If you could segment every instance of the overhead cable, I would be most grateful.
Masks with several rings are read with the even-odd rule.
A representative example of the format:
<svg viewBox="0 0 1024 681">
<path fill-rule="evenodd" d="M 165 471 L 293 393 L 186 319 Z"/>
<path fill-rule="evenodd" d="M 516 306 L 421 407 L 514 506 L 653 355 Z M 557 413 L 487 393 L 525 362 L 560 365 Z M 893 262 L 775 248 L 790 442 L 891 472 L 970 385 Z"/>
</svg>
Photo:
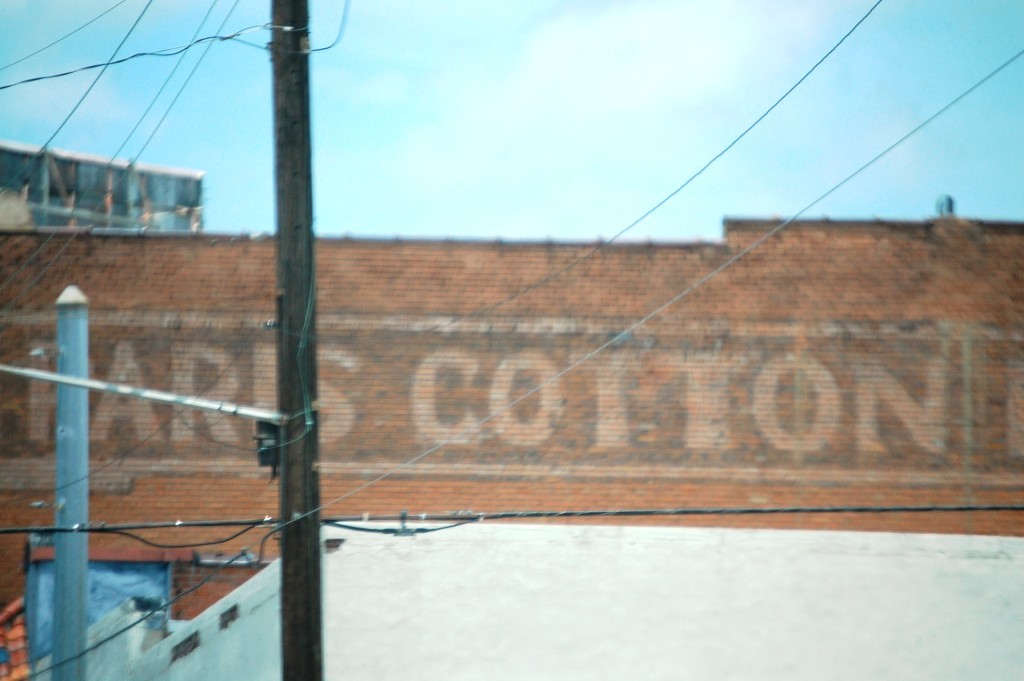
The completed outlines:
<svg viewBox="0 0 1024 681">
<path fill-rule="evenodd" d="M 133 159 L 129 163 L 129 167 L 137 163 L 138 158 L 152 140 L 198 67 L 213 43 L 211 41 L 190 73 L 159 121 Z M 173 75 L 182 62 L 184 52 L 180 58 L 143 114 L 111 158 L 116 158 L 120 152 L 133 136 L 157 101 L 163 91 L 169 83 Z M 20 266 L 16 271 L 0 284 L 0 290 L 4 290 L 36 256 L 59 232 L 55 229 Z M 63 252 L 78 235 L 81 230 L 76 230 L 61 250 L 17 297 L 5 304 L 2 311 L 11 307 L 32 286 Z M 214 0 L 193 36 L 193 42 L 219 0 Z M 237 6 L 240 0 L 236 0 L 217 32 L 221 31 L 224 25 Z M 119 178 L 118 183 L 126 182 L 129 175 L 125 174 Z M 110 189 L 107 194 L 112 194 L 115 189 Z M 122 4 L 127 0 L 121 0 Z"/>
<path fill-rule="evenodd" d="M 757 515 L 876 514 L 896 514 L 1024 512 L 1024 504 L 949 504 L 893 505 L 852 504 L 832 506 L 760 506 L 582 509 L 481 511 L 465 510 L 449 512 L 389 513 L 324 516 L 320 524 L 341 529 L 397 534 L 401 532 L 391 528 L 368 528 L 353 523 L 383 523 L 444 522 L 452 525 L 434 528 L 421 528 L 427 532 L 446 529 L 468 523 L 501 520 L 612 517 L 723 516 Z M 225 538 L 197 544 L 203 546 L 227 542 L 257 527 L 272 528 L 275 532 L 286 523 L 277 518 L 267 517 L 250 519 L 190 520 L 135 522 L 113 524 L 93 523 L 82 526 L 25 526 L 0 528 L 0 535 L 62 533 L 125 534 L 148 530 L 186 530 L 235 527 L 245 528 Z M 154 545 L 163 548 L 181 547 L 186 545 Z M 133 539 L 142 539 L 136 535 L 131 535 Z"/>
<path fill-rule="evenodd" d="M 335 38 L 330 44 L 323 46 L 306 50 L 305 53 L 310 54 L 330 50 L 337 46 L 342 40 L 346 31 L 350 12 L 351 0 L 345 0 L 343 7 L 342 14 L 338 30 Z M 290 52 L 285 50 L 281 50 L 276 48 L 267 48 L 273 52 Z M 310 31 L 309 26 L 305 30 Z"/>
<path fill-rule="evenodd" d="M 536 289 L 542 288 L 552 281 L 571 271 L 594 256 L 648 218 L 674 198 L 708 170 L 711 166 L 727 153 L 756 127 L 832 55 L 867 19 L 884 0 L 877 0 L 868 10 L 822 57 L 746 128 L 729 143 L 682 183 L 652 207 L 615 234 L 611 238 L 596 245 L 579 257 L 564 266 L 525 286 L 506 298 L 492 304 L 481 307 L 463 315 L 458 315 L 427 330 L 427 332 L 437 332 L 448 328 L 464 320 L 485 315 L 503 307 Z M 347 2 L 346 11 L 339 34 L 340 40 L 347 18 Z"/>
<path fill-rule="evenodd" d="M 50 259 L 22 289 L 19 293 L 12 298 L 0 308 L 0 313 L 6 312 L 27 293 L 32 290 L 35 285 L 57 261 L 81 232 L 76 229 Z M 0 291 L 11 283 L 43 249 L 59 233 L 55 229 L 22 265 L 6 279 L 0 287 Z"/>
<path fill-rule="evenodd" d="M 88 96 L 106 70 L 106 65 L 101 65 L 102 69 L 61 123 L 42 146 L 44 152 L 70 120 L 75 113 Z M 8 309 L 30 289 L 54 263 L 78 235 L 77 230 L 65 243 L 55 256 L 50 260 L 27 286 L 14 298 L 6 304 L 1 311 Z M 140 13 L 133 24 L 112 54 L 111 59 L 114 58 L 134 31 L 137 26 L 152 4 L 153 0 L 148 0 L 147 4 Z M 31 261 L 56 235 L 56 230 L 42 243 L 27 261 Z M 24 268 L 27 264 L 23 264 L 19 269 L 4 281 L 0 288 L 5 288 Z M 2 86 L 1 90 L 12 86 Z"/>
<path fill-rule="evenodd" d="M 630 335 L 637 329 L 657 317 L 745 257 L 791 224 L 802 215 L 851 181 L 920 131 L 1024 55 L 1024 50 L 1020 50 L 908 132 L 802 208 L 793 215 L 770 229 L 715 268 L 627 327 L 578 359 L 540 382 L 529 390 L 484 417 L 433 445 L 419 454 L 393 467 L 345 493 L 300 516 L 285 522 L 290 523 L 317 512 L 350 497 L 411 466 L 443 448 L 478 430 L 486 424 L 514 407 Z"/>
<path fill-rule="evenodd" d="M 121 64 L 136 59 L 144 57 L 168 57 L 180 54 L 200 44 L 215 41 L 227 41 L 234 40 L 239 36 L 258 30 L 265 30 L 274 28 L 267 24 L 246 27 L 229 35 L 221 35 L 209 36 L 195 40 L 188 44 L 178 47 L 137 53 L 117 59 L 112 58 L 108 61 L 76 68 L 68 71 L 29 78 L 11 83 L 0 85 L 0 90 L 4 90 L 18 86 L 41 81 L 60 78 L 82 72 L 99 68 L 104 69 L 110 66 Z"/>
<path fill-rule="evenodd" d="M 147 443 L 155 436 L 169 427 L 172 422 L 166 422 L 136 444 L 115 456 L 101 465 L 91 469 L 85 476 L 54 488 L 53 493 L 55 494 L 61 490 L 88 480 L 103 470 L 120 462 Z M 0 504 L 0 509 L 19 503 L 38 500 L 40 495 L 36 493 L 23 493 Z"/>
<path fill-rule="evenodd" d="M 337 46 L 342 40 L 346 31 L 350 12 L 351 0 L 345 0 L 343 6 L 342 15 L 337 34 L 333 42 L 325 46 L 310 49 L 310 52 L 313 53 L 330 50 Z"/>
<path fill-rule="evenodd" d="M 481 518 L 473 517 L 466 519 L 462 517 L 456 517 L 454 522 L 441 526 L 433 527 L 413 526 L 407 525 L 408 515 L 404 513 L 399 516 L 400 526 L 392 528 L 371 527 L 356 525 L 347 522 L 331 519 L 322 520 L 321 525 L 345 530 L 369 533 L 386 534 L 397 536 L 410 536 L 452 529 L 470 523 L 478 522 Z"/>
<path fill-rule="evenodd" d="M 346 32 L 349 19 L 351 0 L 345 0 L 338 30 L 335 39 L 328 45 L 301 51 L 285 50 L 273 47 L 269 45 L 262 45 L 237 38 L 236 42 L 258 49 L 270 52 L 300 54 L 308 54 L 331 50 L 341 43 Z M 308 26 L 302 30 L 310 34 L 311 30 Z M 297 29 L 285 28 L 282 30 L 295 30 Z"/>
<path fill-rule="evenodd" d="M 97 529 L 96 532 L 102 534 L 112 534 L 125 537 L 154 548 L 167 549 L 200 548 L 227 543 L 249 532 L 263 523 L 255 523 L 246 526 L 242 529 L 228 536 L 213 540 L 182 543 L 164 543 L 153 541 L 127 530 L 118 530 L 107 528 Z"/>
<path fill-rule="evenodd" d="M 72 109 L 51 136 L 42 146 L 44 151 L 50 145 L 88 96 L 104 73 L 111 62 L 108 60 L 108 64 L 99 65 L 100 71 Z M 149 0 L 126 34 L 112 54 L 110 60 L 113 60 L 132 34 L 152 4 L 153 0 Z M 0 89 L 5 89 L 10 86 L 5 86 Z"/>
<path fill-rule="evenodd" d="M 247 562 L 252 560 L 252 555 L 244 548 L 240 553 L 223 563 L 216 566 L 210 573 L 197 583 L 174 597 L 167 600 L 157 607 L 148 610 L 138 618 L 107 636 L 96 641 L 75 655 L 53 663 L 48 667 L 32 672 L 28 678 L 33 679 L 79 659 L 145 622 L 152 617 L 167 610 L 172 605 L 188 595 L 194 592 L 209 582 L 221 571 L 233 564 L 243 560 Z"/>
<path fill-rule="evenodd" d="M 525 286 L 507 298 L 445 322 L 430 330 L 434 332 L 445 329 L 462 320 L 487 314 L 502 307 L 566 274 L 597 254 L 655 213 L 674 198 L 708 170 L 711 166 L 734 147 L 756 127 L 825 62 L 867 19 L 884 0 L 877 0 L 868 10 L 822 57 L 746 128 L 695 172 L 662 199 L 607 240 L 599 243 L 573 261 L 538 280 Z"/>
<path fill-rule="evenodd" d="M 478 512 L 468 511 L 450 514 L 425 514 L 421 516 L 424 521 L 437 522 L 467 519 L 466 522 L 517 519 L 538 519 L 616 517 L 718 516 L 762 515 L 871 514 L 1013 512 L 1024 512 L 1024 504 L 967 504 L 961 505 L 880 506 L 876 505 L 754 507 L 716 507 L 645 509 L 567 510 L 559 511 L 534 510 L 528 511 Z M 375 517 L 374 522 L 395 521 L 394 516 Z"/>
<path fill-rule="evenodd" d="M 145 142 L 136 153 L 133 164 L 153 139 L 165 121 L 170 112 L 178 101 L 187 86 L 214 44 L 214 41 L 208 42 L 202 53 L 194 65 L 154 128 L 150 133 Z M 239 4 L 241 0 L 235 0 L 217 30 L 218 35 L 223 30 L 232 15 Z M 191 40 L 195 41 L 199 31 L 212 11 L 218 0 L 215 0 Z M 174 71 L 182 63 L 179 59 L 164 85 L 166 85 Z M 154 97 L 154 105 L 156 100 Z"/>
<path fill-rule="evenodd" d="M 262 518 L 244 519 L 186 520 L 116 523 L 93 522 L 82 525 L 68 526 L 29 526 L 0 528 L 0 535 L 6 534 L 47 533 L 115 533 L 159 529 L 193 529 L 235 527 L 255 527 L 276 524 L 276 520 L 268 515 Z"/>
<path fill-rule="evenodd" d="M 0 535 L 13 534 L 36 534 L 40 535 L 57 534 L 77 534 L 82 533 L 98 535 L 115 535 L 122 536 L 154 548 L 165 549 L 197 548 L 225 544 L 259 527 L 268 524 L 265 520 L 243 521 L 215 521 L 197 525 L 195 521 L 152 524 L 127 524 L 115 526 L 102 523 L 77 526 L 33 526 L 0 528 Z M 136 533 L 141 530 L 152 529 L 173 529 L 184 528 L 191 529 L 206 528 L 233 527 L 242 524 L 242 529 L 227 536 L 216 539 L 184 543 L 163 543 L 148 539 Z"/>
<path fill-rule="evenodd" d="M 186 53 L 182 52 L 155 95 L 132 129 L 118 148 L 111 156 L 112 160 L 116 158 L 134 135 L 157 102 L 184 60 Z M 191 78 L 191 73 L 183 84 L 160 120 L 151 133 L 146 142 L 135 155 L 129 166 L 134 165 L 145 148 L 152 139 Z M 191 37 L 191 41 L 195 41 L 219 1 L 213 0 L 200 23 Z M 213 43 L 211 41 L 193 68 L 193 74 Z M 235 4 L 228 13 L 229 18 L 240 0 L 236 0 Z M 223 23 L 218 32 L 223 28 Z"/>
<path fill-rule="evenodd" d="M 445 526 L 432 528 L 406 527 L 409 514 L 371 516 L 367 514 L 323 519 L 322 524 L 340 529 L 391 534 L 398 536 L 445 530 L 476 522 L 512 519 L 545 519 L 593 517 L 693 516 L 813 514 L 980 512 L 1024 511 L 1024 504 L 992 505 L 966 505 L 878 506 L 736 507 L 648 509 L 631 509 L 477 512 L 467 511 L 448 514 L 419 514 L 411 518 L 430 521 L 455 521 Z M 55 663 L 32 674 L 32 678 L 82 657 L 167 609 L 175 603 L 207 583 L 222 570 L 245 559 L 247 564 L 261 564 L 261 558 L 255 558 L 244 548 L 240 553 L 219 565 L 197 584 L 149 611 L 127 625 L 89 646 L 77 655 Z M 161 526 L 172 527 L 186 527 L 247 523 L 251 526 L 232 536 L 233 538 L 271 519 L 267 518 L 260 522 L 248 521 L 179 521 Z M 402 528 L 368 528 L 347 524 L 353 521 L 402 521 Z M 126 535 L 128 528 L 143 529 L 143 525 L 153 527 L 155 523 L 113 525 L 104 529 Z M 101 531 L 100 528 L 81 530 L 66 528 L 49 528 L 53 531 Z M 8 534 L 17 528 L 1 528 L 0 534 Z M 263 543 L 272 534 L 279 530 L 281 525 L 263 538 Z"/>
<path fill-rule="evenodd" d="M 0 67 L 0 71 L 5 70 L 22 62 L 27 60 L 56 45 L 92 24 L 126 2 L 128 0 L 120 0 L 114 5 L 77 28 L 48 44 L 12 62 Z"/>
<path fill-rule="evenodd" d="M 159 426 L 139 442 L 116 455 L 101 465 L 91 469 L 84 477 L 54 488 L 54 493 L 94 477 L 98 473 L 112 466 L 121 462 L 155 437 L 172 426 L 175 421 L 180 422 L 195 433 L 221 446 L 239 449 L 243 449 L 235 445 L 218 441 L 211 437 L 183 419 L 182 414 L 187 408 L 174 405 L 171 419 Z M 233 368 L 241 358 L 243 353 L 239 352 L 225 362 L 220 371 L 195 395 L 200 397 L 216 385 L 229 369 Z M 38 498 L 38 494 L 26 493 L 8 500 L 0 505 L 0 509 L 19 502 Z"/>
</svg>

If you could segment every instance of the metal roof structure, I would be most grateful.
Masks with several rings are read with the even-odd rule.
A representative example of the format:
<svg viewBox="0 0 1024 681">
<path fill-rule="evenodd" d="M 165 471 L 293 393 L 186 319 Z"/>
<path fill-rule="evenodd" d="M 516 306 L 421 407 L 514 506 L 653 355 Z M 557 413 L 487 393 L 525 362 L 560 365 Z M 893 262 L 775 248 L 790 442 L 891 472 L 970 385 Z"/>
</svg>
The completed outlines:
<svg viewBox="0 0 1024 681">
<path fill-rule="evenodd" d="M 9 141 L 0 141 L 0 191 L 17 196 L 26 203 L 35 227 L 102 227 L 194 232 L 202 230 L 202 172 L 139 164 L 82 153 L 42 148 Z"/>
</svg>

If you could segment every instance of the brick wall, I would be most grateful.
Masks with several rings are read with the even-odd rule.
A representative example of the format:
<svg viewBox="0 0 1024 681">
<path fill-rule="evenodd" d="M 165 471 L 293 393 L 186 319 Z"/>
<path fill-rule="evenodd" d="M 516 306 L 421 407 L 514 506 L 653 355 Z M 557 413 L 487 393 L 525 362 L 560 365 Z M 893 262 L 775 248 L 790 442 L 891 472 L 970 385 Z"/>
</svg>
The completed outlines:
<svg viewBox="0 0 1024 681">
<path fill-rule="evenodd" d="M 318 245 L 318 336 L 323 500 L 331 500 L 435 447 L 423 460 L 328 508 L 326 513 L 761 505 L 1023 503 L 1024 494 L 1024 225 L 951 220 L 925 223 L 804 222 L 792 225 L 632 332 L 622 332 L 723 265 L 773 225 L 762 221 L 728 221 L 722 244 L 607 246 L 578 263 L 595 245 L 323 240 Z M 0 235 L 0 339 L 0 362 L 53 369 L 54 299 L 72 283 L 90 296 L 92 375 L 101 379 L 274 408 L 274 345 L 274 242 L 206 236 Z M 91 398 L 92 518 L 109 522 L 258 517 L 277 514 L 277 489 L 255 462 L 250 422 L 94 393 Z M 0 374 L 0 526 L 48 524 L 53 512 L 28 508 L 28 501 L 53 497 L 53 387 Z M 1020 513 L 747 517 L 658 522 L 749 526 L 1024 534 Z M 0 536 L 0 603 L 21 588 L 19 536 Z M 217 540 L 230 530 L 148 532 L 155 541 Z M 487 416 L 580 359 L 580 365 L 474 429 Z M 260 536 L 252 533 L 223 547 L 256 546 Z M 96 538 L 100 543 L 127 545 L 128 539 Z"/>
<path fill-rule="evenodd" d="M 231 566 L 220 568 L 181 562 L 173 565 L 171 598 L 179 598 L 172 607 L 170 617 L 176 620 L 191 620 L 258 573 L 258 569 L 246 566 Z"/>
</svg>

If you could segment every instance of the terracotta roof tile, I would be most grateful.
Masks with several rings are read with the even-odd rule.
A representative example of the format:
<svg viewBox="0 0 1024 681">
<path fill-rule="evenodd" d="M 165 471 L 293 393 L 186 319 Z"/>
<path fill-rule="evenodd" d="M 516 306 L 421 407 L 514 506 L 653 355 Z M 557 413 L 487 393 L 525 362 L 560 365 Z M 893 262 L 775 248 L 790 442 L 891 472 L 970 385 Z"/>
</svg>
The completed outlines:
<svg viewBox="0 0 1024 681">
<path fill-rule="evenodd" d="M 19 598 L 0 611 L 0 681 L 20 681 L 29 677 L 30 673 L 29 663 L 27 630 L 25 624 L 23 599 Z"/>
</svg>

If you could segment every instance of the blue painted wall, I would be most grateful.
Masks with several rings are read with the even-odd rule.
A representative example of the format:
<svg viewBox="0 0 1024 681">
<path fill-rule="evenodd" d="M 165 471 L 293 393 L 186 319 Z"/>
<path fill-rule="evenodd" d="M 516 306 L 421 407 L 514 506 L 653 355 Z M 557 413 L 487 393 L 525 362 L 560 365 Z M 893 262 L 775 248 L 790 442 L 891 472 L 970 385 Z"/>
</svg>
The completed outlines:
<svg viewBox="0 0 1024 681">
<path fill-rule="evenodd" d="M 170 568 L 168 563 L 156 562 L 119 562 L 91 561 L 89 565 L 89 587 L 88 622 L 90 626 L 127 599 L 132 598 L 161 602 L 168 598 L 170 586 Z M 29 637 L 30 655 L 33 662 L 51 653 L 53 644 L 54 600 L 54 561 L 38 561 L 30 564 L 26 585 L 25 603 Z M 161 614 L 150 617 L 146 624 L 152 627 L 162 626 L 167 615 Z"/>
</svg>

